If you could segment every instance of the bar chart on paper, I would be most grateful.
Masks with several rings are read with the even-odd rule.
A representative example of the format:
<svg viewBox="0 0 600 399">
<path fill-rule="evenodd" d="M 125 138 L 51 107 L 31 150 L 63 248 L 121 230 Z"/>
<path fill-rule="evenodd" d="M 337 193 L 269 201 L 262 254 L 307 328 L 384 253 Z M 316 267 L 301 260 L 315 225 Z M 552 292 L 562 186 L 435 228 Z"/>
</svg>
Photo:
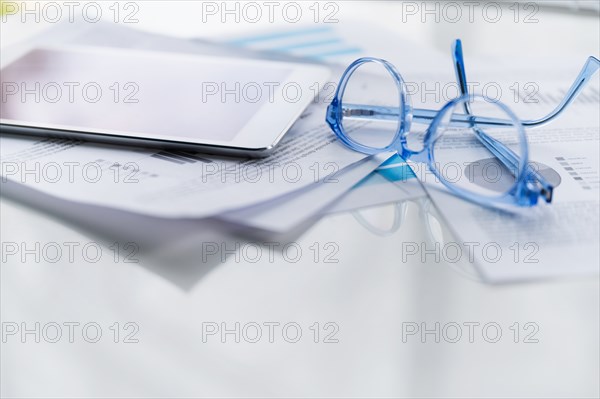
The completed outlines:
<svg viewBox="0 0 600 399">
<path fill-rule="evenodd" d="M 587 157 L 583 156 L 572 157 L 566 156 L 554 157 L 568 175 L 585 190 L 596 190 L 600 188 L 600 176 L 597 170 L 593 167 L 593 161 Z"/>
<path fill-rule="evenodd" d="M 273 52 L 324 62 L 350 62 L 364 55 L 360 47 L 349 42 L 340 35 L 332 26 L 315 26 L 276 31 L 229 40 L 227 43 L 233 45 L 255 50 Z"/>
</svg>

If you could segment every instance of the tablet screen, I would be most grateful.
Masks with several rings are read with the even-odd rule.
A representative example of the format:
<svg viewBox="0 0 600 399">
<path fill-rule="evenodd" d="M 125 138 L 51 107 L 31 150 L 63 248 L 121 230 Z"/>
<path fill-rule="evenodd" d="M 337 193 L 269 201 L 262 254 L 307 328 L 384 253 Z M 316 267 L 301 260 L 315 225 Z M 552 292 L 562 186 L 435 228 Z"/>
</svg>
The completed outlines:
<svg viewBox="0 0 600 399">
<path fill-rule="evenodd" d="M 6 124 L 15 121 L 36 126 L 88 131 L 107 131 L 138 136 L 173 138 L 187 137 L 202 140 L 231 141 L 264 104 L 277 101 L 275 92 L 292 72 L 291 68 L 275 64 L 238 61 L 232 59 L 120 50 L 116 51 L 66 49 L 37 49 L 28 53 L 3 69 L 0 77 L 2 86 L 1 117 Z"/>
</svg>

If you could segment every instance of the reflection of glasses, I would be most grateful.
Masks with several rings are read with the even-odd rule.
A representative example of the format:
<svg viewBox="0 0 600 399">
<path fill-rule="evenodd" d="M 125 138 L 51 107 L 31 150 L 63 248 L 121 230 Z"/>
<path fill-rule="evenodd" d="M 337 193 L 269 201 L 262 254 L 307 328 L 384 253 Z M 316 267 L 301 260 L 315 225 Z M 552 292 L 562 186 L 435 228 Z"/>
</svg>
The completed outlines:
<svg viewBox="0 0 600 399">
<path fill-rule="evenodd" d="M 394 235 L 400 230 L 408 212 L 408 202 L 418 206 L 420 219 L 425 227 L 427 242 L 423 242 L 425 249 L 429 249 L 442 247 L 457 243 L 451 240 L 453 234 L 441 223 L 439 213 L 427 196 L 413 201 L 406 201 L 406 200 L 391 204 L 394 213 L 392 219 L 393 223 L 391 227 L 381 227 L 372 222 L 359 210 L 352 211 L 352 215 L 358 223 L 368 231 L 377 236 L 384 237 L 389 237 Z M 479 274 L 475 270 L 472 263 L 467 262 L 451 261 L 445 263 L 460 274 L 467 278 L 477 281 L 481 281 Z M 411 244 L 421 245 L 416 243 Z"/>
<path fill-rule="evenodd" d="M 551 202 L 553 186 L 533 165 L 528 165 L 528 147 L 524 127 L 539 126 L 552 120 L 571 104 L 600 66 L 600 59 L 589 57 L 581 72 L 561 103 L 549 114 L 541 119 L 520 121 L 506 105 L 483 96 L 469 95 L 460 39 L 453 44 L 453 60 L 461 97 L 451 100 L 438 111 L 412 108 L 404 80 L 393 65 L 384 60 L 370 57 L 358 59 L 347 68 L 341 79 L 332 102 L 327 109 L 326 121 L 339 139 L 351 149 L 368 154 L 395 151 L 406 160 L 426 164 L 433 174 L 452 192 L 464 198 L 484 204 L 499 203 L 529 206 L 536 205 L 540 196 L 547 202 Z M 368 92 L 378 94 L 371 104 L 364 104 Z M 413 123 L 427 126 L 426 130 L 411 129 Z M 380 68 L 374 72 L 368 68 Z"/>
</svg>

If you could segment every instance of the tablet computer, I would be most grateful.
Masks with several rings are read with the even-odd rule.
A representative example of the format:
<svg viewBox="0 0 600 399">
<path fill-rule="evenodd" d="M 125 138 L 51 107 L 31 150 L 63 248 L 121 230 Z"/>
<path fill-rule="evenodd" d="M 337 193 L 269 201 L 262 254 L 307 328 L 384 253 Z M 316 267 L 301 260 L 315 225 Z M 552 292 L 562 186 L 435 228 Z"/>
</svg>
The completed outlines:
<svg viewBox="0 0 600 399">
<path fill-rule="evenodd" d="M 0 75 L 1 84 L 0 129 L 3 134 L 18 134 L 37 135 L 165 148 L 176 148 L 231 155 L 262 156 L 269 154 L 313 99 L 329 76 L 329 69 L 320 65 L 203 56 L 151 51 L 88 47 L 49 47 L 34 49 L 3 66 Z"/>
</svg>

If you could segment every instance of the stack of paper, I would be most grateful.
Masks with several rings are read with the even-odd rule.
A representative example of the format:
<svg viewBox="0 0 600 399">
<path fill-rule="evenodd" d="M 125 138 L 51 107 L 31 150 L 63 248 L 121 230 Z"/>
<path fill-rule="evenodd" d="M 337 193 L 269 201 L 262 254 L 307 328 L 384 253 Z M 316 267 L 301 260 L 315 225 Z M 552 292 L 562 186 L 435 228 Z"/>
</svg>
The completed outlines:
<svg viewBox="0 0 600 399">
<path fill-rule="evenodd" d="M 308 107 L 270 158 L 249 160 L 95 144 L 66 140 L 0 136 L 3 193 L 91 225 L 101 225 L 112 234 L 119 233 L 111 227 L 115 220 L 127 221 L 128 228 L 144 231 L 149 243 L 181 239 L 199 226 L 207 227 L 216 235 L 221 226 L 233 227 L 237 233 L 283 237 L 301 232 L 323 214 L 357 209 L 383 203 L 419 198 L 435 207 L 455 236 L 455 242 L 440 243 L 446 248 L 460 247 L 468 260 L 478 266 L 483 277 L 492 283 L 552 276 L 599 273 L 599 155 L 598 80 L 558 121 L 542 129 L 528 131 L 531 147 L 531 158 L 559 177 L 553 204 L 507 213 L 486 209 L 450 195 L 426 174 L 412 175 L 405 161 L 392 153 L 370 157 L 351 151 L 337 141 L 325 122 L 326 101 L 318 101 Z M 336 36 L 338 32 L 329 28 L 307 30 L 300 28 L 291 33 L 227 39 L 221 43 L 179 39 L 133 30 L 110 24 L 60 27 L 13 49 L 18 52 L 46 43 L 150 49 L 160 51 L 239 57 L 277 59 L 296 62 L 326 62 L 334 71 L 332 79 L 335 83 L 349 59 L 367 55 L 389 58 L 369 44 L 367 51 Z M 540 100 L 534 104 L 522 101 L 510 104 L 523 119 L 537 118 L 546 113 L 562 98 L 559 88 L 567 88 L 578 70 L 553 64 L 554 69 L 543 76 L 536 72 Z M 400 65 L 405 79 L 423 88 L 455 84 L 449 56 L 444 64 L 438 54 L 423 55 L 423 49 L 399 50 L 400 42 L 394 39 L 396 51 L 430 59 L 424 67 L 437 70 L 435 75 L 422 68 L 406 70 L 407 64 Z M 56 181 L 32 178 L 26 171 L 42 171 L 55 165 L 74 164 L 81 166 L 92 163 L 102 170 L 102 179 L 91 181 L 78 174 Z M 489 62 L 472 62 L 487 65 L 486 74 L 471 73 L 474 82 L 505 82 L 506 93 L 512 94 L 515 76 L 532 76 L 530 71 L 492 69 Z M 417 90 L 413 98 L 413 105 L 439 109 L 444 101 Z M 291 180 L 284 170 L 291 164 L 301 172 Z M 253 178 L 243 178 L 245 169 L 254 171 Z M 161 224 L 153 232 L 147 226 Z"/>
</svg>

